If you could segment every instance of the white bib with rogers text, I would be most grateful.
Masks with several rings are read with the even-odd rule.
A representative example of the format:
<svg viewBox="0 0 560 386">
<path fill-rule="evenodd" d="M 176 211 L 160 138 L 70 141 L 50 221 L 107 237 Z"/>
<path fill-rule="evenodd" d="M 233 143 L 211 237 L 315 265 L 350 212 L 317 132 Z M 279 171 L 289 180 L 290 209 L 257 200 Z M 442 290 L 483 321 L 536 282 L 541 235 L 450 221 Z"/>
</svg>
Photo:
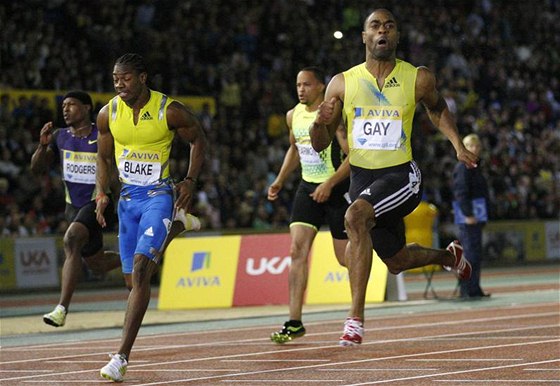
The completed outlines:
<svg viewBox="0 0 560 386">
<path fill-rule="evenodd" d="M 68 182 L 87 184 L 95 184 L 96 180 L 95 173 L 96 175 L 96 162 L 97 156 L 95 153 L 87 152 L 74 152 L 65 150 L 63 153 L 63 179 Z"/>
</svg>

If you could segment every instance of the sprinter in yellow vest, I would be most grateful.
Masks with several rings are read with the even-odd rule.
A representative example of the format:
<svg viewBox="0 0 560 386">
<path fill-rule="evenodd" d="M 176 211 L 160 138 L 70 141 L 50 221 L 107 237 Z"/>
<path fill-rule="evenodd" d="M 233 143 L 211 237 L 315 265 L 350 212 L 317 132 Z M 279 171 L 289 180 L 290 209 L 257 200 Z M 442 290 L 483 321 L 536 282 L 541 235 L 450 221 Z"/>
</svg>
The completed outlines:
<svg viewBox="0 0 560 386">
<path fill-rule="evenodd" d="M 348 146 L 345 129 L 342 124 L 337 131 L 337 138 L 324 150 L 318 153 L 311 146 L 309 134 L 309 126 L 315 119 L 318 107 L 323 100 L 325 88 L 323 71 L 316 67 L 307 67 L 299 71 L 295 82 L 300 103 L 286 113 L 286 118 L 289 129 L 290 146 L 287 151 L 282 165 L 277 177 L 268 188 L 268 199 L 273 201 L 277 199 L 287 177 L 301 165 L 301 179 L 293 201 L 290 223 L 291 246 L 290 248 L 291 262 L 289 274 L 289 320 L 284 323 L 282 329 L 271 334 L 271 341 L 281 344 L 304 335 L 306 331 L 302 321 L 302 309 L 308 277 L 308 257 L 311 247 L 319 229 L 324 223 L 328 224 L 332 238 L 335 255 L 340 264 L 344 266 L 344 256 L 348 238 L 344 228 L 344 215 L 348 207 L 347 196 L 350 172 L 348 160 L 343 157 L 348 151 Z"/>
<path fill-rule="evenodd" d="M 362 35 L 366 56 L 365 62 L 335 76 L 327 86 L 324 102 L 320 106 L 316 119 L 309 129 L 314 150 L 320 151 L 329 145 L 341 118 L 347 123 L 351 177 L 350 196 L 352 203 L 346 213 L 345 222 L 349 240 L 346 257 L 352 294 L 352 303 L 339 344 L 345 346 L 361 344 L 363 336 L 364 307 L 366 290 L 372 263 L 372 247 L 393 274 L 409 269 L 431 264 L 440 264 L 455 272 L 459 278 L 469 278 L 472 269 L 462 255 L 462 248 L 457 240 L 453 242 L 444 250 L 431 249 L 412 244 L 407 246 L 403 218 L 419 204 L 422 196 L 422 179 L 420 171 L 412 158 L 411 140 L 412 122 L 417 103 L 423 103 L 433 124 L 450 140 L 456 151 L 458 160 L 470 167 L 476 167 L 477 156 L 467 150 L 461 140 L 454 121 L 445 101 L 436 88 L 436 77 L 425 67 L 416 67 L 395 57 L 399 33 L 394 15 L 386 9 L 377 9 L 368 16 L 364 23 Z"/>
<path fill-rule="evenodd" d="M 125 54 L 116 61 L 113 72 L 113 82 L 117 95 L 99 112 L 97 122 L 98 129 L 97 186 L 97 221 L 105 226 L 104 210 L 108 202 L 106 195 L 109 171 L 115 160 L 122 185 L 118 207 L 119 227 L 119 244 L 123 272 L 130 291 L 119 350 L 101 370 L 101 377 L 121 383 L 126 372 L 130 352 L 140 327 L 150 299 L 150 281 L 165 247 L 173 237 L 181 231 L 200 228 L 196 218 L 185 213 L 190 207 L 196 182 L 202 167 L 206 145 L 206 139 L 199 120 L 179 102 L 147 87 L 147 70 L 143 58 L 136 54 Z M 184 180 L 173 186 L 169 171 L 169 158 L 173 139 L 176 134 L 190 143 L 190 160 L 187 175 Z"/>
</svg>

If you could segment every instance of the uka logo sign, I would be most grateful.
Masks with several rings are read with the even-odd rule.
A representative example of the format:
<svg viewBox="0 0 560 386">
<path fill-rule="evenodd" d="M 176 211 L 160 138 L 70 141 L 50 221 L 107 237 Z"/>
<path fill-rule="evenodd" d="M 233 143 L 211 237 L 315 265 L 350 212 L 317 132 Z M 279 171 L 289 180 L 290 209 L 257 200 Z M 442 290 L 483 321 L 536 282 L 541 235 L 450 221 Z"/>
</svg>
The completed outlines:
<svg viewBox="0 0 560 386">
<path fill-rule="evenodd" d="M 21 265 L 24 271 L 32 271 L 36 273 L 45 272 L 49 272 L 50 261 L 49 257 L 45 250 L 29 250 L 20 252 L 19 256 Z"/>
<path fill-rule="evenodd" d="M 16 281 L 18 287 L 35 288 L 59 284 L 57 266 L 57 255 L 55 245 L 55 239 L 48 237 L 42 237 L 40 238 L 21 238 L 15 240 L 14 249 Z"/>
<path fill-rule="evenodd" d="M 267 273 L 274 275 L 280 275 L 290 267 L 291 261 L 291 256 L 280 257 L 276 257 L 261 257 L 258 261 L 254 258 L 248 258 L 246 261 L 246 273 L 251 276 L 258 276 Z"/>
</svg>

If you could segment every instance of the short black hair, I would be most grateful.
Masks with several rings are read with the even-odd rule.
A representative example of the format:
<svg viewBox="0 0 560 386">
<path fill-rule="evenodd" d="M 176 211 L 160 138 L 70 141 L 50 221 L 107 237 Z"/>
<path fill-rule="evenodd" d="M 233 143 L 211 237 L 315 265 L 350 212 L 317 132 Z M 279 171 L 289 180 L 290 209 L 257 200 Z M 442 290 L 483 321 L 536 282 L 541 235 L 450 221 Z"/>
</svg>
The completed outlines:
<svg viewBox="0 0 560 386">
<path fill-rule="evenodd" d="M 300 72 L 302 71 L 306 71 L 311 72 L 313 73 L 317 80 L 323 84 L 325 84 L 325 72 L 320 68 L 316 66 L 309 66 L 301 69 Z"/>
<path fill-rule="evenodd" d="M 146 63 L 144 59 L 141 55 L 134 53 L 126 53 L 120 57 L 115 61 L 115 65 L 122 65 L 129 66 L 139 73 L 146 72 L 144 73 L 148 73 Z"/>
<path fill-rule="evenodd" d="M 93 108 L 93 104 L 92 99 L 90 95 L 84 91 L 78 90 L 74 90 L 67 92 L 64 96 L 62 100 L 63 100 L 67 98 L 74 98 L 78 100 L 84 104 L 85 105 L 89 105 Z"/>
<path fill-rule="evenodd" d="M 378 11 L 385 11 L 391 14 L 392 15 L 397 27 L 397 30 L 399 30 L 399 25 L 397 16 L 395 14 L 392 9 L 391 9 L 387 7 L 381 6 L 373 9 L 369 12 L 364 20 L 363 24 L 363 28 L 365 31 L 366 27 L 366 23 L 369 17 L 374 13 Z"/>
</svg>

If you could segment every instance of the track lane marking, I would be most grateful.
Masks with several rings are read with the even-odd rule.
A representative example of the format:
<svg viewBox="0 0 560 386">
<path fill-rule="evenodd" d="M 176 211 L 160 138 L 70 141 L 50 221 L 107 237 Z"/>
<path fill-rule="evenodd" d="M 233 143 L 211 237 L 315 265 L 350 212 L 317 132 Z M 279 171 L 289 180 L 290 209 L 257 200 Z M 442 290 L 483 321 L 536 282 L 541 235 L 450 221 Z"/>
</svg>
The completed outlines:
<svg viewBox="0 0 560 386">
<path fill-rule="evenodd" d="M 135 348 L 134 352 L 140 352 L 156 350 L 167 350 L 170 348 L 186 348 L 212 346 L 228 344 L 229 345 L 246 342 L 260 342 L 264 341 L 269 342 L 269 338 L 253 339 L 235 340 L 216 342 L 210 342 L 195 344 L 169 345 L 162 346 L 155 348 L 151 346 L 147 348 L 140 346 Z M 501 320 L 524 319 L 547 316 L 557 316 L 556 312 L 544 313 L 536 314 L 532 313 L 519 315 L 515 318 L 509 315 L 498 317 L 485 318 L 465 319 L 458 321 L 446 321 L 438 324 L 447 326 L 468 323 L 484 323 Z M 25 363 L 43 361 L 85 357 L 101 355 L 107 355 L 106 351 L 100 352 L 67 355 L 63 356 L 42 358 L 35 358 L 19 360 L 0 362 L 0 365 L 19 363 Z M 372 329 L 365 329 L 365 331 L 373 332 L 391 330 L 399 330 L 411 328 L 433 327 L 433 323 L 416 323 L 406 325 L 385 327 Z M 443 337 L 458 336 L 464 336 L 470 334 L 480 334 L 494 332 L 497 330 L 493 330 L 486 332 L 477 331 L 473 333 L 451 334 L 438 335 L 415 338 L 408 339 L 431 339 Z M 335 331 L 330 331 L 319 333 L 307 333 L 306 336 L 318 336 L 332 334 L 340 334 L 339 330 Z M 322 347 L 330 347 L 331 345 L 306 348 L 306 350 L 318 349 Z M 322 324 L 329 324 L 334 322 L 323 322 Z M 533 325 L 525 329 L 533 329 Z M 499 331 L 513 331 L 509 329 Z M 546 327 L 552 326 L 550 325 L 543 325 Z M 362 345 L 372 343 L 367 342 Z M 29 347 L 24 351 L 29 351 Z M 289 347 L 289 345 L 285 345 L 284 347 Z M 233 329 L 230 331 L 237 331 Z"/>
<path fill-rule="evenodd" d="M 137 368 L 149 366 L 159 366 L 163 364 L 173 364 L 189 362 L 196 362 L 229 358 L 273 354 L 277 354 L 278 350 L 270 351 L 247 353 L 200 358 L 192 358 L 181 360 L 162 362 L 158 362 L 128 366 L 128 368 Z M 0 378 L 0 381 L 28 379 L 45 376 L 66 375 L 66 374 L 85 373 L 92 371 L 98 371 L 98 369 L 86 370 L 39 375 L 22 377 Z M 509 332 L 532 329 L 544 328 L 548 328 L 552 326 L 557 327 L 557 325 L 545 325 L 543 326 L 529 326 L 521 328 L 505 329 L 480 332 L 482 331 L 473 332 L 472 334 L 476 334 L 494 332 Z M 380 341 L 374 341 L 363 343 L 362 346 L 370 345 L 402 342 L 423 340 L 418 338 L 406 338 L 402 339 L 395 339 Z M 283 353 L 307 351 L 320 349 L 335 348 L 340 348 L 339 344 L 320 347 L 307 347 L 284 350 Z M 465 335 L 465 333 L 454 333 L 452 334 L 436 335 L 431 338 L 435 338 L 444 336 Z M 534 342 L 515 343 L 514 345 L 529 344 L 533 344 Z M 553 339 L 539 342 L 540 343 L 557 341 Z M 320 366 L 325 365 L 314 365 L 311 367 Z M 502 347 L 500 346 L 491 346 L 494 347 Z M 332 364 L 324 364 L 328 366 Z M 83 354 L 85 356 L 90 354 Z M 72 356 L 66 356 L 66 358 Z"/>
<path fill-rule="evenodd" d="M 464 348 L 451 350 L 445 350 L 423 353 L 400 355 L 378 358 L 337 362 L 326 364 L 311 365 L 296 367 L 245 372 L 218 376 L 201 377 L 197 378 L 173 380 L 166 380 L 162 382 L 154 382 L 138 384 L 135 386 L 150 386 L 184 382 L 188 382 L 214 379 L 228 377 L 238 377 L 242 376 L 267 374 L 276 372 L 297 371 L 320 367 L 361 363 L 373 362 L 385 360 L 400 359 L 417 356 L 434 355 L 481 350 L 490 350 L 500 348 L 513 347 L 523 345 L 535 345 L 556 342 L 560 342 L 560 339 L 556 340 L 537 342 L 528 342 L 512 344 Z M 401 378 L 389 380 L 352 384 L 346 386 L 355 386 L 390 382 L 402 380 L 417 379 L 432 377 L 436 376 L 457 374 L 470 372 L 478 370 L 461 370 L 454 372 L 450 372 Z M 542 361 L 491 367 L 486 369 L 495 369 L 545 363 L 556 362 L 560 362 L 560 359 Z"/>
</svg>

